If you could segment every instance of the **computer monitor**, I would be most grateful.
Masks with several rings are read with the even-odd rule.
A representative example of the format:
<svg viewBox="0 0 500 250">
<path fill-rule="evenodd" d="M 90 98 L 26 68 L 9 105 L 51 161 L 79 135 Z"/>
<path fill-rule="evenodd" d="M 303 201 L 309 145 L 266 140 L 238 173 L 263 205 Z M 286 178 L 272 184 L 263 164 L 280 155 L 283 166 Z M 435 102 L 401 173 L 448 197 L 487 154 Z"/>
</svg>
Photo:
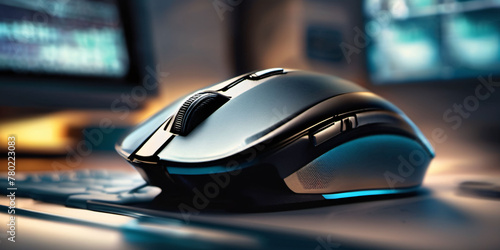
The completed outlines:
<svg viewBox="0 0 500 250">
<path fill-rule="evenodd" d="M 24 0 L 0 0 L 0 86 L 2 94 L 0 106 L 31 107 L 39 107 L 52 109 L 109 108 L 113 100 L 143 84 L 146 74 L 151 76 L 145 80 L 153 81 L 155 68 L 152 51 L 151 35 L 148 31 L 149 24 L 142 1 L 126 0 L 40 0 L 36 1 Z M 149 87 L 141 89 L 141 94 L 151 94 L 156 92 L 154 88 Z"/>
<path fill-rule="evenodd" d="M 367 42 L 367 63 L 369 78 L 372 83 L 377 84 L 421 82 L 450 82 L 465 81 L 476 78 L 480 75 L 500 75 L 500 2 L 484 0 L 469 1 L 463 0 L 397 1 L 381 0 L 365 0 L 364 5 L 364 19 L 365 31 L 369 38 Z"/>
</svg>

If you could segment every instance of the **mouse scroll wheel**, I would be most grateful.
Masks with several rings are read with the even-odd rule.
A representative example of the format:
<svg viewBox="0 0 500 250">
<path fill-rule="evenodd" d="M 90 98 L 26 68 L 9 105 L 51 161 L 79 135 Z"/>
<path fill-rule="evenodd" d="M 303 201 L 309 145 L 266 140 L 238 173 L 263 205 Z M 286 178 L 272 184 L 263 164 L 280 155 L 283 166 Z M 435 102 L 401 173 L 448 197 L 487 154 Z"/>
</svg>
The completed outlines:
<svg viewBox="0 0 500 250">
<path fill-rule="evenodd" d="M 202 93 L 198 93 L 192 96 L 187 100 L 183 104 L 175 116 L 170 132 L 176 134 L 184 136 L 188 134 L 198 125 L 229 100 L 229 97 L 220 94 L 215 92 L 204 92 Z"/>
</svg>

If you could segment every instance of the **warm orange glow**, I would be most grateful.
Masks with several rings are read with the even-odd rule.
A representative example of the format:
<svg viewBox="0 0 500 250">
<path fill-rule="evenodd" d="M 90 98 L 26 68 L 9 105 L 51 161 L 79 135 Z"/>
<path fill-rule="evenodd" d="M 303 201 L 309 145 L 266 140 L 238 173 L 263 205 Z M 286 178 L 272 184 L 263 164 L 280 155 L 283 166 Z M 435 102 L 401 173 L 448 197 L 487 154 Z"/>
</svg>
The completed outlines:
<svg viewBox="0 0 500 250">
<path fill-rule="evenodd" d="M 67 124 L 62 117 L 44 116 L 43 117 L 29 118 L 0 124 L 0 134 L 1 138 L 7 138 L 8 136 L 15 135 L 17 144 L 16 151 L 33 151 L 47 153 L 55 153 L 64 152 L 64 148 L 72 142 L 71 138 L 67 137 L 66 132 L 66 126 Z"/>
</svg>

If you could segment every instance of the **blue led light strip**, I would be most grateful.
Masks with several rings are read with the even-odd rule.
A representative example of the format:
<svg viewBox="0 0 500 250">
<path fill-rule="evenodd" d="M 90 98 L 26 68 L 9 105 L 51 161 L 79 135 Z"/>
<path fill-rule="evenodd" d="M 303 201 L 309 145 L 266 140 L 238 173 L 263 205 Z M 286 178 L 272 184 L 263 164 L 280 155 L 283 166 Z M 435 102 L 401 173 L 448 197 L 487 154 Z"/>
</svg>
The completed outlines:
<svg viewBox="0 0 500 250">
<path fill-rule="evenodd" d="M 414 188 L 394 189 L 384 189 L 368 190 L 354 191 L 338 193 L 330 194 L 323 194 L 322 196 L 326 199 L 337 199 L 348 198 L 357 197 L 368 196 L 381 195 L 396 194 L 407 193 L 415 191 L 419 188 L 417 187 L 412 187 Z"/>
</svg>

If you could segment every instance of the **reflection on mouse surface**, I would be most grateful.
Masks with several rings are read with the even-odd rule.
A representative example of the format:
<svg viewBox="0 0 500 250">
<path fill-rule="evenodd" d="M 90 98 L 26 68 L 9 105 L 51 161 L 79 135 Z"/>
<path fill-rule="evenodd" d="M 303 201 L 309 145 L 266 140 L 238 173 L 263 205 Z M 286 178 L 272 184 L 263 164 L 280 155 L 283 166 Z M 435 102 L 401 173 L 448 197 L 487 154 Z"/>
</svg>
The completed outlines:
<svg viewBox="0 0 500 250">
<path fill-rule="evenodd" d="M 150 184 L 161 187 L 165 193 L 186 195 L 201 200 L 211 199 L 229 201 L 233 204 L 273 205 L 360 196 L 411 192 L 421 184 L 426 170 L 434 154 L 429 142 L 403 112 L 386 100 L 352 83 L 333 76 L 302 71 L 274 68 L 242 75 L 200 90 L 171 104 L 140 125 L 117 144 L 117 151 L 131 163 Z"/>
</svg>

